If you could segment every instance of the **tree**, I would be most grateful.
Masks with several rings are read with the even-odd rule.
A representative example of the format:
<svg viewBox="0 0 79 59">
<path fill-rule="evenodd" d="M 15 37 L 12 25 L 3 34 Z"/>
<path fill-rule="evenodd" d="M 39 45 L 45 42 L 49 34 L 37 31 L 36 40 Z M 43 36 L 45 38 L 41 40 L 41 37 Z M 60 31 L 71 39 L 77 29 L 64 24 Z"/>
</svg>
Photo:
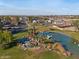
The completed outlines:
<svg viewBox="0 0 79 59">
<path fill-rule="evenodd" d="M 44 18 L 44 20 L 48 20 L 48 18 Z"/>
<path fill-rule="evenodd" d="M 11 32 L 7 30 L 3 31 L 1 31 L 0 34 L 0 38 L 1 38 L 0 42 L 1 44 L 5 44 L 11 42 L 13 40 L 13 36 Z"/>
<path fill-rule="evenodd" d="M 16 16 L 16 21 L 19 22 L 19 16 Z"/>
<path fill-rule="evenodd" d="M 2 31 L 2 28 L 3 26 L 0 18 L 0 31 Z"/>
<path fill-rule="evenodd" d="M 3 39 L 2 35 L 2 31 L 0 31 L 0 44 L 1 44 Z"/>
<path fill-rule="evenodd" d="M 2 43 L 2 28 L 3 26 L 0 18 L 0 43 Z"/>
<path fill-rule="evenodd" d="M 73 23 L 73 25 L 76 29 L 76 31 L 79 31 L 79 20 L 74 20 Z"/>
<path fill-rule="evenodd" d="M 28 17 L 30 22 L 32 22 L 33 16 L 30 16 Z"/>
<path fill-rule="evenodd" d="M 10 18 L 10 16 L 4 16 L 7 21 L 8 21 L 12 20 Z"/>
</svg>

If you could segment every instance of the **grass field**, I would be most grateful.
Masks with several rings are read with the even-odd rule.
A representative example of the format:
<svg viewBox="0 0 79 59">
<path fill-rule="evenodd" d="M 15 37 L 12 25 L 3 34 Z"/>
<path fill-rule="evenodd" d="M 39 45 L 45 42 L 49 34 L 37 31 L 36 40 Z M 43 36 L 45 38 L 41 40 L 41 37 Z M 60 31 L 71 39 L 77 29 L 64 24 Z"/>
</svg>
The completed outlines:
<svg viewBox="0 0 79 59">
<path fill-rule="evenodd" d="M 6 50 L 4 50 L 0 49 L 0 59 L 75 59 L 72 57 L 65 57 L 61 55 L 56 54 L 58 53 L 47 51 L 45 51 L 39 54 L 34 54 L 33 52 L 29 51 L 24 51 L 21 49 L 17 47 L 13 47 L 13 48 Z"/>
<path fill-rule="evenodd" d="M 20 49 L 16 47 L 14 47 L 6 50 L 0 49 L 0 59 L 24 59 L 24 58 L 26 54 L 24 53 L 25 52 Z"/>
<path fill-rule="evenodd" d="M 45 51 L 39 54 L 36 54 L 30 51 L 24 51 L 20 48 L 18 48 L 17 46 L 6 50 L 4 50 L 0 48 L 0 59 L 77 59 L 73 57 L 75 56 L 66 57 L 61 55 L 56 54 L 58 53 L 47 51 Z M 79 32 L 65 31 L 56 30 L 52 30 L 53 31 L 58 32 L 62 32 L 70 36 L 75 39 L 79 40 Z M 15 39 L 21 38 L 28 35 L 27 32 L 20 32 L 22 33 L 18 33 L 14 35 Z M 41 28 L 43 27 L 39 27 L 40 29 L 40 31 L 47 30 L 49 31 L 49 29 L 46 27 Z M 39 31 L 39 30 L 38 29 L 38 31 Z M 38 52 L 38 51 L 37 50 L 37 52 Z M 51 31 L 51 30 L 50 30 L 50 31 Z"/>
</svg>

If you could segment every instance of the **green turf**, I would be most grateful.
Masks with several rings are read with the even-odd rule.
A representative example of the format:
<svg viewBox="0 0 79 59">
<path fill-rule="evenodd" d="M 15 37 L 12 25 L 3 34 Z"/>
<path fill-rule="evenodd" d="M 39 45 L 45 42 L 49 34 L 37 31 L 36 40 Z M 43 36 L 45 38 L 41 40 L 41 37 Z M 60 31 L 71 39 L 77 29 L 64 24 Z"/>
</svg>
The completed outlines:
<svg viewBox="0 0 79 59">
<path fill-rule="evenodd" d="M 20 59 L 24 59 L 25 55 L 26 55 L 24 51 L 16 47 L 14 47 L 6 50 L 0 49 L 0 59 Z M 5 57 L 10 56 L 7 58 Z M 2 57 L 3 57 L 4 58 L 2 58 Z"/>
<path fill-rule="evenodd" d="M 36 55 L 37 54 L 35 54 L 30 51 L 26 52 L 28 51 L 23 51 L 23 50 L 17 47 L 13 47 L 13 48 L 6 50 L 4 50 L 0 49 L 0 58 L 1 59 L 1 58 L 2 56 L 7 57 L 5 56 L 9 56 L 9 58 L 2 58 L 2 59 L 75 59 L 72 57 L 67 57 L 60 55 L 56 54 L 58 53 L 47 51 L 45 51 L 41 53 Z"/>
<path fill-rule="evenodd" d="M 26 50 L 26 52 L 22 50 L 23 49 L 16 47 L 11 48 L 6 50 L 4 50 L 0 48 L 0 59 L 76 59 L 71 56 L 69 57 L 65 57 L 61 55 L 57 55 L 59 54 L 53 52 L 45 51 L 40 54 L 37 54 L 37 55 L 33 53 L 29 52 L 31 51 L 27 52 Z M 78 40 L 79 40 L 79 32 L 66 31 L 54 30 L 52 30 L 58 32 L 62 32 Z M 28 35 L 27 32 L 20 32 L 22 33 L 18 33 L 14 35 L 15 39 L 21 38 Z M 7 56 L 10 56 L 8 58 L 4 58 Z"/>
</svg>

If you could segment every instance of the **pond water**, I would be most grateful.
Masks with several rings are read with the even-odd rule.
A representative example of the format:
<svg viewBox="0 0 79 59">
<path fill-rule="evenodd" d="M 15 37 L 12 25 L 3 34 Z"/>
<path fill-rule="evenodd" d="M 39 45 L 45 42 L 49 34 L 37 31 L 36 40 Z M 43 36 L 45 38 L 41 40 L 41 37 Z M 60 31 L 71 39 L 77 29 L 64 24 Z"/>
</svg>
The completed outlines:
<svg viewBox="0 0 79 59">
<path fill-rule="evenodd" d="M 24 44 L 30 40 L 31 39 L 25 38 L 24 38 L 17 39 L 17 42 L 23 44 Z"/>
<path fill-rule="evenodd" d="M 79 57 L 79 49 L 78 45 L 74 45 L 72 42 L 72 38 L 62 33 L 56 32 L 41 32 L 37 34 L 40 36 L 44 36 L 48 38 L 53 42 L 59 42 L 68 50 L 75 55 L 78 55 Z"/>
<path fill-rule="evenodd" d="M 17 33 L 26 31 L 26 30 L 19 28 L 14 28 L 12 29 L 8 29 L 13 33 L 11 34 L 16 34 Z"/>
</svg>

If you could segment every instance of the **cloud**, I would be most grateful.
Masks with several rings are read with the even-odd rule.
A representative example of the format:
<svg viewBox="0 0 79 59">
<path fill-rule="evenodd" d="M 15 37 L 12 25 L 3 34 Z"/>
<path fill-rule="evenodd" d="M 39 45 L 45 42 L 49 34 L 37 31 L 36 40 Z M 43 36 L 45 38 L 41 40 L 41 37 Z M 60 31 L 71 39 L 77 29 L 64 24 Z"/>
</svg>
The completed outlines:
<svg viewBox="0 0 79 59">
<path fill-rule="evenodd" d="M 40 14 L 44 15 L 47 14 L 45 15 L 54 14 L 79 14 L 79 10 L 78 5 L 79 7 L 79 2 L 76 1 L 74 4 L 71 0 L 0 0 L 0 12 L 1 16 L 2 14 L 6 15 L 4 14 L 8 15 L 6 14 L 11 15 L 11 14 L 16 15 L 20 15 L 18 14 L 24 15 L 22 14 L 27 15 L 40 15 Z"/>
</svg>

